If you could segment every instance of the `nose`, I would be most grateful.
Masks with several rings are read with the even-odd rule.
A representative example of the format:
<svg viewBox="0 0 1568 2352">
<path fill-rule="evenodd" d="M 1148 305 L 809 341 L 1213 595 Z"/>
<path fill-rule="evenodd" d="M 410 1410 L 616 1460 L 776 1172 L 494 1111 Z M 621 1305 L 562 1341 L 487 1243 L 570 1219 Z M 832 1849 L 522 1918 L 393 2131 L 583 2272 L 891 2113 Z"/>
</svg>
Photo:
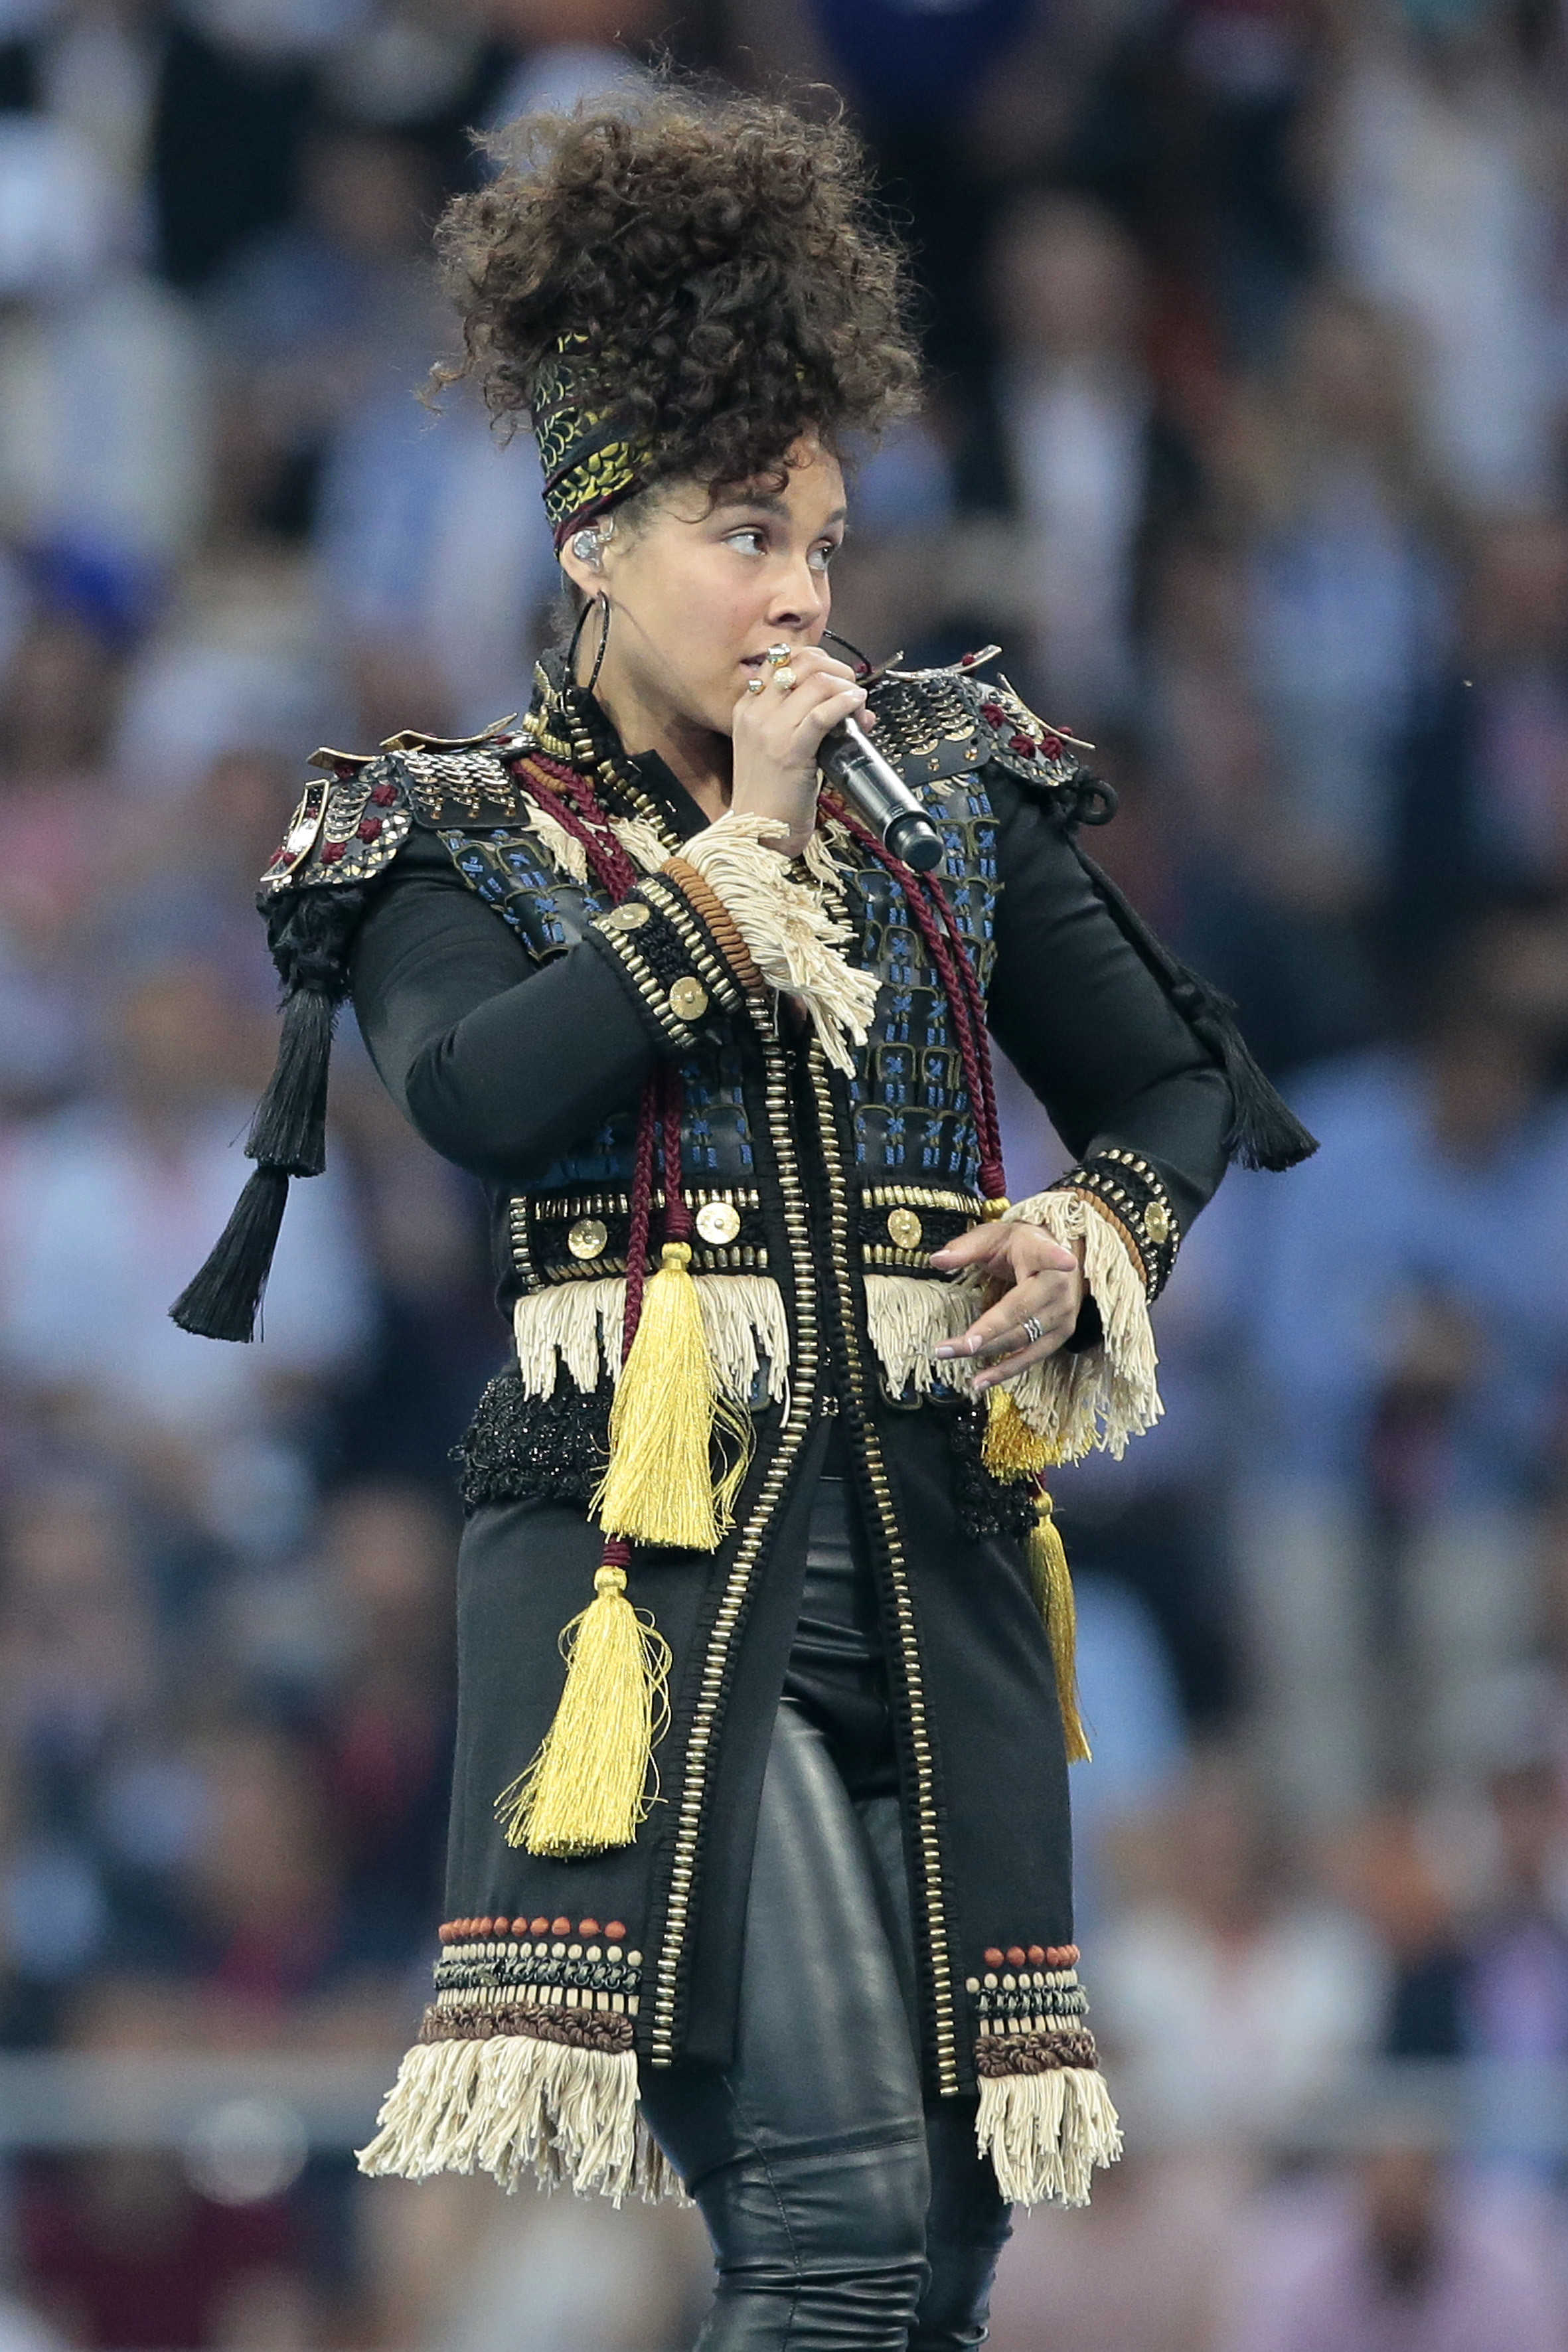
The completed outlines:
<svg viewBox="0 0 1568 2352">
<path fill-rule="evenodd" d="M 813 570 L 805 553 L 792 560 L 777 586 L 770 609 L 769 625 L 778 630 L 801 634 L 819 626 L 826 620 L 829 606 L 826 574 Z"/>
</svg>

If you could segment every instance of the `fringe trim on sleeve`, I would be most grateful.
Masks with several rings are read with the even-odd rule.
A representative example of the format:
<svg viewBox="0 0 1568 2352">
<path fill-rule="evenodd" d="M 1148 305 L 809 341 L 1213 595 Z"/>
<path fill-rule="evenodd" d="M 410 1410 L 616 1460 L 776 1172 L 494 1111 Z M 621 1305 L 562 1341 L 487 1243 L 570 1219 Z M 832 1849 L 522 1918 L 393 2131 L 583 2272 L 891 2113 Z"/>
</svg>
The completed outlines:
<svg viewBox="0 0 1568 2352">
<path fill-rule="evenodd" d="M 983 1286 L 978 1279 L 940 1280 L 911 1274 L 887 1274 L 868 1271 L 865 1276 L 868 1336 L 890 1395 L 902 1396 L 911 1388 L 919 1394 L 927 1394 L 939 1381 L 948 1387 L 966 1388 L 971 1368 L 961 1360 L 934 1360 L 935 1346 L 963 1332 L 984 1308 Z"/>
<path fill-rule="evenodd" d="M 850 965 L 842 950 L 855 936 L 851 923 L 830 910 L 831 886 L 826 878 L 822 856 L 808 858 L 809 883 L 795 878 L 786 860 L 764 845 L 787 831 L 781 822 L 731 810 L 682 845 L 681 856 L 700 871 L 728 908 L 766 982 L 796 997 L 809 1014 L 828 1060 L 847 1076 L 855 1067 L 847 1039 L 865 1043 L 879 988 L 877 976 Z"/>
<path fill-rule="evenodd" d="M 1092 2169 L 1115 2162 L 1123 2149 L 1119 2120 L 1102 2075 L 1092 2067 L 1047 2065 L 1040 2071 L 980 2074 L 977 2132 L 980 2151 L 990 2157 L 1003 2199 L 1026 2206 L 1043 2202 L 1070 2207 L 1089 2204 Z"/>
<path fill-rule="evenodd" d="M 488 2173 L 510 2193 L 531 2174 L 549 2188 L 566 2182 L 577 2194 L 605 2194 L 618 2205 L 631 2192 L 651 2202 L 685 2199 L 682 2184 L 638 2116 L 636 2053 L 591 2049 L 516 2033 L 485 2038 L 421 2042 L 407 2053 L 378 2118 L 377 2135 L 357 2156 L 362 2172 L 421 2179 L 441 2172 Z"/>
<path fill-rule="evenodd" d="M 1085 1238 L 1085 1280 L 1100 1311 L 1104 1332 L 1101 1341 L 1076 1355 L 1059 1351 L 1007 1382 L 1008 1391 L 1030 1428 L 1048 1444 L 1054 1461 L 1075 1462 L 1097 1447 L 1121 1459 L 1131 1438 L 1150 1429 L 1164 1412 L 1156 1383 L 1157 1357 L 1149 1317 L 1143 1273 L 1110 1220 L 1084 1193 L 1059 1188 L 1018 1202 L 1006 1213 L 1008 1219 L 1039 1226 L 1065 1246 Z"/>
<path fill-rule="evenodd" d="M 624 1277 L 559 1283 L 517 1298 L 512 1314 L 519 1370 L 528 1396 L 547 1398 L 554 1394 L 562 1369 L 580 1390 L 593 1391 L 606 1373 L 619 1380 L 626 1295 Z M 705 1336 L 722 1394 L 743 1405 L 752 1398 L 759 1375 L 765 1374 L 768 1401 L 781 1402 L 787 1392 L 789 1339 L 784 1299 L 776 1281 L 766 1276 L 701 1274 L 693 1277 L 701 1311 Z"/>
</svg>

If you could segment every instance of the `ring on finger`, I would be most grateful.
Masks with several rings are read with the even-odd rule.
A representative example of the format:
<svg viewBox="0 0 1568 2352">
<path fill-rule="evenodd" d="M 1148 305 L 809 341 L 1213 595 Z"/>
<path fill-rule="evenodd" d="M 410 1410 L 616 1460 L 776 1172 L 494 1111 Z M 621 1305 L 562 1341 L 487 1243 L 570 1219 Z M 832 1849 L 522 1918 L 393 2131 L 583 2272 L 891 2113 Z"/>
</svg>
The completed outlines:
<svg viewBox="0 0 1568 2352">
<path fill-rule="evenodd" d="M 775 668 L 773 674 L 773 684 L 784 693 L 788 694 L 797 683 L 796 674 L 793 667 L 786 664 Z"/>
<path fill-rule="evenodd" d="M 747 681 L 747 692 L 752 695 L 761 694 L 764 689 L 764 681 L 760 677 L 753 677 Z"/>
<path fill-rule="evenodd" d="M 774 670 L 781 667 L 789 664 L 793 657 L 793 648 L 782 641 L 767 648 L 764 658 Z"/>
<path fill-rule="evenodd" d="M 1045 1337 L 1044 1328 L 1038 1318 L 1031 1315 L 1023 1318 L 1020 1328 L 1026 1335 L 1030 1344 L 1038 1344 Z"/>
</svg>

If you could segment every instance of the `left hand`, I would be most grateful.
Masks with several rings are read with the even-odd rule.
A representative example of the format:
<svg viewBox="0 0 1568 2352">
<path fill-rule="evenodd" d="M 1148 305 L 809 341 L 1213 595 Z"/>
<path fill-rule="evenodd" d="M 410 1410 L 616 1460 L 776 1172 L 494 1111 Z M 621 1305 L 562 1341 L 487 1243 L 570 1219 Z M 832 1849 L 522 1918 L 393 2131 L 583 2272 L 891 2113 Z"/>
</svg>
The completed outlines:
<svg viewBox="0 0 1568 2352">
<path fill-rule="evenodd" d="M 1071 1248 L 1056 1242 L 1040 1227 L 1000 1220 L 971 1229 L 931 1255 L 931 1264 L 946 1273 L 973 1268 L 983 1271 L 991 1303 L 964 1333 L 935 1349 L 938 1360 L 987 1356 L 994 1359 L 973 1381 L 976 1391 L 1011 1379 L 1057 1351 L 1075 1328 L 1085 1292 L 1081 1238 Z M 1022 1327 L 1027 1316 L 1041 1325 L 1042 1336 L 1035 1341 Z"/>
</svg>

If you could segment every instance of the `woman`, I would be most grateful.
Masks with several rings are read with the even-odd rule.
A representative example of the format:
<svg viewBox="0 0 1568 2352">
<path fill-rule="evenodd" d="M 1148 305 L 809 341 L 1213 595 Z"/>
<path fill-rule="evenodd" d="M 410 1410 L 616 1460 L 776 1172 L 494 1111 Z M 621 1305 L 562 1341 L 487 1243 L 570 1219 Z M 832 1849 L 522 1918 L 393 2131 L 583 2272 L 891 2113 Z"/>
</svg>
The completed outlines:
<svg viewBox="0 0 1568 2352">
<path fill-rule="evenodd" d="M 766 104 L 659 95 L 640 115 L 554 122 L 481 194 L 453 205 L 440 234 L 473 373 L 497 413 L 532 419 L 561 562 L 580 613 L 569 656 L 546 657 L 529 713 L 462 745 L 403 736 L 370 761 L 325 753 L 262 889 L 288 996 L 281 1060 L 247 1146 L 259 1164 L 226 1236 L 175 1311 L 190 1328 L 247 1338 L 289 1176 L 320 1168 L 331 1006 L 348 989 L 376 1067 L 423 1137 L 488 1183 L 516 1363 L 490 1384 L 468 1442 L 458 1604 L 461 1713 L 437 1996 L 363 2160 L 371 2172 L 536 2168 L 609 2193 L 691 2191 L 710 2227 L 720 2274 L 708 2347 L 974 2345 L 1012 2199 L 1079 2200 L 1119 2144 L 1074 1969 L 1065 1761 L 1083 1747 L 1072 1706 L 1066 1579 L 1037 1485 L 1044 1463 L 1125 1440 L 1159 1412 L 1146 1308 L 1230 1152 L 1280 1165 L 1310 1148 L 1205 989 L 1168 958 L 1072 846 L 1071 824 L 1109 798 L 1008 692 L 958 670 L 872 681 L 831 647 L 829 570 L 847 520 L 841 447 L 910 404 L 915 379 L 897 254 L 867 221 L 851 140 Z M 823 738 L 848 715 L 867 716 L 942 831 L 943 886 L 921 884 L 818 786 Z M 1081 1158 L 1047 1194 L 1006 1207 L 990 1084 L 987 1022 Z"/>
</svg>

